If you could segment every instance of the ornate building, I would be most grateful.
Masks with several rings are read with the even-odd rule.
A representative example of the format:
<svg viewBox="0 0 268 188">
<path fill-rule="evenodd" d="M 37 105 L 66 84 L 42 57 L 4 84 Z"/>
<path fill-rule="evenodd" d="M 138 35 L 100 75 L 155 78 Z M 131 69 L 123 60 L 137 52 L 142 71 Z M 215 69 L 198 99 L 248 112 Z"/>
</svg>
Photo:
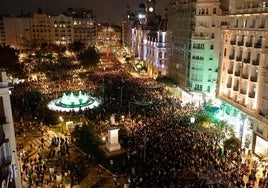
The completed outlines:
<svg viewBox="0 0 268 188">
<path fill-rule="evenodd" d="M 140 2 L 138 11 L 134 13 L 128 13 L 123 23 L 123 43 L 124 47 L 134 55 L 135 59 L 132 63 L 134 67 L 138 69 L 145 68 L 149 76 L 154 78 L 158 76 L 167 74 L 167 54 L 166 41 L 167 37 L 166 33 L 167 29 L 167 15 L 162 19 L 158 14 L 157 16 L 155 12 L 155 8 L 156 2 L 153 0 L 146 0 L 145 4 Z M 130 35 L 126 34 L 130 32 Z"/>
<path fill-rule="evenodd" d="M 221 72 L 219 82 L 219 98 L 229 104 L 223 109 L 225 114 L 231 114 L 237 120 L 237 131 L 240 133 L 243 143 L 251 142 L 251 147 L 255 153 L 268 155 L 268 85 L 268 31 L 268 25 L 267 21 L 268 15 L 268 5 L 266 1 L 248 1 L 244 2 L 240 1 L 233 1 L 230 5 L 231 7 L 229 16 L 230 24 L 223 32 L 221 43 L 223 47 L 221 63 Z M 252 133 L 252 135 L 245 134 L 249 129 Z"/>
</svg>

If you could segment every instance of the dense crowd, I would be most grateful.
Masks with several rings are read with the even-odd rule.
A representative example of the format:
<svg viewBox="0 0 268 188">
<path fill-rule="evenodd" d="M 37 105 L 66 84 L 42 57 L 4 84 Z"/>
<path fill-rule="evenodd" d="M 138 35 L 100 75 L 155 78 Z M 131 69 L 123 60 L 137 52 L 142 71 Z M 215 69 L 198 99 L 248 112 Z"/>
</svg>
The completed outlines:
<svg viewBox="0 0 268 188">
<path fill-rule="evenodd" d="M 99 95 L 103 98 L 103 104 L 97 109 L 89 109 L 80 113 L 90 120 L 94 119 L 97 124 L 110 118 L 111 114 L 116 114 L 116 121 L 121 121 L 122 114 L 127 118 L 123 121 L 127 134 L 123 139 L 126 147 L 128 160 L 127 167 L 128 183 L 136 187 L 216 187 L 231 188 L 236 187 L 240 188 L 244 187 L 251 188 L 257 180 L 256 175 L 258 167 L 251 168 L 253 162 L 250 157 L 247 161 L 242 161 L 242 156 L 246 156 L 244 150 L 238 151 L 235 156 L 229 157 L 227 152 L 222 149 L 217 135 L 206 131 L 202 131 L 191 125 L 189 118 L 197 113 L 203 112 L 201 108 L 197 108 L 190 104 L 183 105 L 182 102 L 175 98 L 165 96 L 163 87 L 159 86 L 154 80 L 147 78 L 133 78 L 126 72 L 117 65 L 113 67 L 106 66 L 105 69 L 96 69 L 94 73 L 83 77 L 83 83 L 72 80 L 66 81 L 48 82 L 43 93 L 46 101 L 61 95 L 63 92 L 81 90 L 77 83 L 80 83 L 83 91 L 94 94 Z M 15 95 L 22 95 L 23 91 L 41 86 L 39 81 L 33 81 L 16 87 Z M 21 105 L 26 105 L 25 104 L 16 104 L 14 109 L 16 117 L 21 116 L 27 118 L 27 110 L 20 110 Z M 268 180 L 266 170 L 259 182 L 259 187 L 264 188 L 268 186 Z M 63 154 L 67 153 L 68 145 L 60 148 Z M 96 92 L 96 89 L 101 87 L 105 88 L 100 92 Z M 267 169 L 267 165 L 264 161 L 262 169 Z M 70 112 L 64 115 L 70 115 L 74 112 Z M 37 169 L 42 169 L 45 167 L 37 167 Z M 61 143 L 66 143 L 63 141 L 57 140 Z M 25 163 L 33 162 L 28 160 Z M 55 139 L 51 144 L 55 143 Z"/>
</svg>

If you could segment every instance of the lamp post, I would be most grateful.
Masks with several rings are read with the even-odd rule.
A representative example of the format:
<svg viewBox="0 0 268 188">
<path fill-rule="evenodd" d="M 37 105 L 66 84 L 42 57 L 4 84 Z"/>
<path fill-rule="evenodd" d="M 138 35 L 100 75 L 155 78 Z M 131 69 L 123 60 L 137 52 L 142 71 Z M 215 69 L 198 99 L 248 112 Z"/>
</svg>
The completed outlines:
<svg viewBox="0 0 268 188">
<path fill-rule="evenodd" d="M 129 104 L 128 108 L 129 106 L 129 111 L 128 118 L 130 119 L 131 114 L 130 113 L 131 103 L 132 101 L 130 99 Z"/>
<path fill-rule="evenodd" d="M 63 134 L 63 124 L 62 124 L 64 120 L 62 116 L 59 116 L 59 119 L 61 123 L 60 122 L 61 126 L 61 130 Z"/>
</svg>

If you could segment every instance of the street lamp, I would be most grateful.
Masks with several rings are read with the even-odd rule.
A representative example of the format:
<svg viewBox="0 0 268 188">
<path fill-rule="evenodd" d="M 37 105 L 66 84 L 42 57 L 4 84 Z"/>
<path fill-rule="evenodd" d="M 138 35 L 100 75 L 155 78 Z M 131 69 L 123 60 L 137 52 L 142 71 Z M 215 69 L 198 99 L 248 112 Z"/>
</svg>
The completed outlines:
<svg viewBox="0 0 268 188">
<path fill-rule="evenodd" d="M 128 117 L 130 120 L 130 113 L 131 103 L 132 101 L 130 99 L 129 104 L 129 112 Z"/>
<path fill-rule="evenodd" d="M 63 124 L 62 124 L 64 120 L 62 116 L 59 116 L 59 119 L 61 123 L 60 122 L 61 126 L 61 130 L 63 134 Z"/>
</svg>

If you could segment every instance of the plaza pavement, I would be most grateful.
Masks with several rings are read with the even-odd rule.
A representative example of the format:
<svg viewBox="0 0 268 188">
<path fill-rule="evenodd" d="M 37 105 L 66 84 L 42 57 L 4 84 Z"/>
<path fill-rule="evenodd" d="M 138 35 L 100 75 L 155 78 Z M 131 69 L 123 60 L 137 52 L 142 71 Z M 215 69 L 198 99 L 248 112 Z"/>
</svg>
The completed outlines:
<svg viewBox="0 0 268 188">
<path fill-rule="evenodd" d="M 87 175 L 78 185 L 71 186 L 74 188 L 111 188 L 115 187 L 119 188 L 124 187 L 125 179 L 123 176 L 119 177 L 114 175 L 110 172 L 98 164 L 97 164 L 92 161 L 88 160 L 86 163 L 85 170 L 89 171 Z M 38 151 L 40 151 L 41 139 L 43 136 L 44 140 L 44 148 L 48 148 L 51 143 L 51 139 L 56 136 L 57 137 L 66 137 L 60 133 L 56 133 L 49 129 L 46 134 L 42 135 L 41 133 L 37 132 L 25 132 L 21 135 L 17 137 L 17 143 L 24 143 L 24 149 L 23 147 L 24 152 L 27 152 L 29 157 L 33 159 L 37 156 Z M 22 180 L 23 184 L 23 188 L 46 188 L 50 188 L 59 186 L 60 184 L 56 182 L 52 182 L 48 184 L 41 184 L 37 187 L 35 185 L 29 186 L 29 181 Z M 72 160 L 74 160 L 80 156 L 86 157 L 84 153 L 78 148 L 70 143 L 70 154 Z M 46 171 L 44 180 L 48 179 L 50 174 Z M 70 187 L 66 185 L 62 187 Z M 63 180 L 65 178 L 63 174 Z M 55 165 L 55 169 L 57 168 Z M 20 163 L 21 166 L 21 160 Z"/>
</svg>

